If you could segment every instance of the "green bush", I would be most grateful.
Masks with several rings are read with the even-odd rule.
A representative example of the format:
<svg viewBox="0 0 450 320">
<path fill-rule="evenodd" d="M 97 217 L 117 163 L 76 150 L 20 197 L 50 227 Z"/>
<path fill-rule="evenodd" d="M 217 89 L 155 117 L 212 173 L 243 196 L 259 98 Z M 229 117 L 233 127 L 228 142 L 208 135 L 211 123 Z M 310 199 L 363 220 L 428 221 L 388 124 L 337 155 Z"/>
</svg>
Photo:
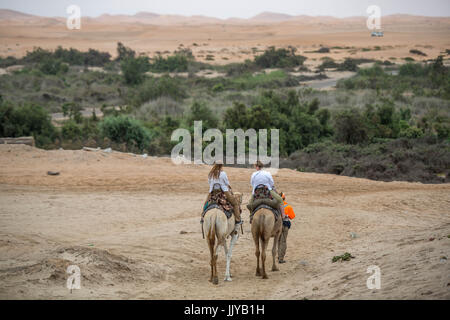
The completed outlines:
<svg viewBox="0 0 450 320">
<path fill-rule="evenodd" d="M 64 139 L 71 140 L 75 140 L 80 138 L 82 134 L 82 131 L 75 121 L 71 120 L 65 122 L 63 126 L 61 128 L 61 134 L 63 138 Z"/>
<path fill-rule="evenodd" d="M 3 137 L 12 137 L 33 136 L 36 140 L 36 145 L 41 147 L 52 142 L 56 135 L 56 130 L 51 121 L 51 119 L 46 110 L 39 106 L 29 104 L 15 107 L 7 102 L 0 103 L 0 135 Z"/>
<path fill-rule="evenodd" d="M 205 131 L 211 128 L 218 128 L 219 120 L 213 112 L 205 103 L 194 101 L 190 108 L 190 112 L 187 118 L 188 124 L 189 126 L 193 126 L 195 121 L 203 121 L 203 130 Z"/>
<path fill-rule="evenodd" d="M 18 59 L 12 56 L 5 57 L 7 58 L 0 57 L 0 68 L 6 68 L 10 66 L 19 64 L 19 63 Z"/>
<path fill-rule="evenodd" d="M 119 116 L 117 117 L 107 117 L 99 123 L 99 127 L 101 135 L 117 143 L 126 143 L 127 147 L 132 150 L 136 148 L 140 151 L 147 150 L 151 139 L 151 132 L 143 126 L 139 121 L 127 116 Z"/>
<path fill-rule="evenodd" d="M 400 76 L 419 77 L 423 77 L 428 75 L 428 68 L 416 63 L 408 63 L 401 65 L 399 69 L 399 74 Z"/>
<path fill-rule="evenodd" d="M 245 130 L 249 128 L 249 118 L 248 120 L 249 114 L 247 108 L 243 103 L 234 102 L 232 107 L 228 108 L 225 112 L 223 118 L 223 124 L 226 129 L 241 129 Z"/>
<path fill-rule="evenodd" d="M 337 114 L 334 118 L 334 127 L 335 137 L 336 141 L 343 143 L 352 144 L 356 144 L 366 142 L 368 139 L 368 129 L 364 118 L 361 114 L 359 110 L 355 109 L 349 109 L 341 112 Z"/>
<path fill-rule="evenodd" d="M 175 54 L 175 55 L 164 58 L 160 55 L 156 57 L 151 65 L 150 70 L 154 72 L 186 72 L 188 69 L 188 59 L 185 55 L 179 54 Z"/>
<path fill-rule="evenodd" d="M 296 54 L 295 55 L 296 49 L 291 47 L 290 50 L 282 48 L 277 49 L 273 46 L 268 49 L 261 55 L 255 57 L 254 61 L 257 66 L 261 68 L 287 68 L 301 66 L 307 58 Z"/>
<path fill-rule="evenodd" d="M 94 49 L 90 49 L 86 52 L 82 52 L 78 50 L 73 48 L 65 49 L 60 46 L 54 51 L 52 56 L 57 59 L 59 59 L 64 62 L 70 65 L 102 66 L 103 66 L 110 62 L 111 56 L 108 52 L 101 52 Z"/>
<path fill-rule="evenodd" d="M 329 141 L 313 144 L 303 150 L 290 155 L 289 160 L 280 162 L 281 167 L 293 168 L 305 172 L 327 173 L 386 181 L 420 181 L 424 183 L 441 183 L 450 181 L 450 147 L 449 142 L 441 141 L 425 137 L 416 139 L 400 139 L 380 141 L 366 145 L 335 144 Z"/>
<path fill-rule="evenodd" d="M 86 52 L 82 52 L 78 50 L 73 48 L 65 49 L 59 46 L 54 52 L 40 48 L 36 48 L 32 51 L 27 53 L 22 59 L 17 60 L 16 64 L 21 63 L 36 63 L 41 64 L 45 62 L 46 64 L 50 60 L 66 63 L 70 65 L 87 66 L 103 66 L 110 62 L 111 57 L 109 53 L 105 52 L 101 52 L 94 49 L 90 49 Z"/>
<path fill-rule="evenodd" d="M 150 125 L 151 129 L 155 134 L 152 140 L 149 148 L 152 154 L 163 155 L 169 155 L 173 147 L 177 142 L 171 141 L 171 136 L 173 132 L 180 127 L 180 121 L 169 116 L 162 118 L 162 120 Z"/>
<path fill-rule="evenodd" d="M 120 42 L 118 42 L 117 47 L 117 55 L 116 60 L 118 61 L 122 61 L 130 59 L 134 59 L 136 55 L 136 52 L 130 48 L 126 47 Z"/>
<path fill-rule="evenodd" d="M 224 85 L 221 83 L 219 83 L 217 84 L 212 87 L 212 91 L 215 92 L 220 92 L 224 90 Z"/>
<path fill-rule="evenodd" d="M 343 71 L 351 71 L 355 72 L 358 70 L 358 66 L 357 62 L 353 59 L 349 58 L 346 58 L 343 63 L 338 66 L 338 70 Z"/>
<path fill-rule="evenodd" d="M 187 94 L 185 89 L 181 82 L 179 78 L 173 78 L 169 76 L 165 76 L 158 78 L 148 78 L 139 86 L 133 91 L 131 91 L 130 104 L 136 107 L 140 106 L 144 103 L 157 99 L 161 97 L 167 97 L 171 98 L 176 101 L 179 101 L 186 98 Z"/>
<path fill-rule="evenodd" d="M 67 73 L 69 69 L 67 64 L 63 63 L 61 60 L 52 58 L 44 58 L 40 64 L 39 65 L 39 70 L 43 73 L 49 75 L 54 75 Z"/>
<path fill-rule="evenodd" d="M 142 83 L 145 77 L 145 73 L 150 69 L 149 59 L 146 57 L 139 57 L 137 58 L 129 58 L 122 60 L 121 64 L 121 68 L 125 82 L 126 84 L 133 85 L 137 85 Z"/>
<path fill-rule="evenodd" d="M 402 137 L 410 139 L 414 139 L 419 138 L 423 136 L 423 132 L 420 128 L 414 127 L 409 127 L 405 129 L 401 131 L 400 130 L 399 136 Z"/>
<path fill-rule="evenodd" d="M 239 76 L 244 74 L 249 73 L 255 72 L 258 68 L 252 61 L 247 59 L 244 63 L 231 63 L 224 66 L 225 71 L 228 77 L 229 76 Z"/>
</svg>

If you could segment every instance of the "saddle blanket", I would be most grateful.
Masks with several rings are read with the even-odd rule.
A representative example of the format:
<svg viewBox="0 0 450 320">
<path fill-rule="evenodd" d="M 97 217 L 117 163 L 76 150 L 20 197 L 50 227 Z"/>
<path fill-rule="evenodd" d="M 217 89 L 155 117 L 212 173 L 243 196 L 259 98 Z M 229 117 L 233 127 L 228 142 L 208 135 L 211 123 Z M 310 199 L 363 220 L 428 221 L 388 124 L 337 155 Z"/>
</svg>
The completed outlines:
<svg viewBox="0 0 450 320">
<path fill-rule="evenodd" d="M 210 203 L 212 204 L 208 204 L 204 210 L 201 217 L 201 223 L 203 223 L 205 214 L 209 211 L 213 209 L 218 209 L 225 213 L 225 214 L 228 220 L 229 219 L 232 217 L 233 213 L 233 211 L 227 211 L 221 206 L 216 203 Z"/>
<path fill-rule="evenodd" d="M 259 210 L 263 208 L 271 210 L 273 212 L 275 219 L 275 221 L 277 221 L 281 214 L 279 210 L 272 207 L 268 205 L 264 204 L 260 204 L 254 209 L 250 215 L 250 223 L 252 223 L 252 220 L 255 213 Z"/>
</svg>

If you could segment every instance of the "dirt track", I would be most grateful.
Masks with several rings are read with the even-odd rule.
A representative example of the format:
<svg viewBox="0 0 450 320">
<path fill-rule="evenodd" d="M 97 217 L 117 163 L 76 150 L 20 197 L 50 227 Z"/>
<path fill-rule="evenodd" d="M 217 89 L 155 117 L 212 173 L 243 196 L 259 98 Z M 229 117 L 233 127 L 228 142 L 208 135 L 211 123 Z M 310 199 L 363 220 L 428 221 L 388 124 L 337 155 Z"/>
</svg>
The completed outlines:
<svg viewBox="0 0 450 320">
<path fill-rule="evenodd" d="M 288 238 L 287 264 L 280 265 L 280 272 L 270 272 L 268 281 L 255 277 L 254 247 L 248 223 L 233 252 L 232 271 L 234 282 L 223 283 L 225 262 L 223 252 L 219 253 L 220 284 L 216 287 L 209 283 L 209 254 L 206 243 L 201 236 L 199 213 L 207 188 L 206 178 L 208 170 L 207 166 L 176 166 L 168 159 L 134 157 L 128 154 L 78 151 L 45 151 L 25 146 L 0 145 L 0 298 L 61 299 L 99 298 L 106 299 L 319 299 L 450 299 L 450 186 L 399 182 L 387 183 L 330 175 L 301 173 L 283 169 L 274 177 L 279 189 L 285 192 L 297 215 Z M 244 192 L 244 204 L 249 199 L 249 180 L 252 170 L 228 168 L 227 172 L 235 191 Z M 82 275 L 81 289 L 70 294 L 66 287 L 66 267 L 72 264 L 79 265 Z M 366 288 L 367 269 L 371 264 L 381 267 L 381 290 L 370 290 Z M 355 258 L 348 262 L 332 263 L 331 258 L 349 251 Z M 61 172 L 60 176 L 46 176 L 49 170 Z M 244 219 L 248 221 L 248 211 L 244 209 Z M 349 237 L 351 232 L 356 233 L 356 238 Z"/>
</svg>

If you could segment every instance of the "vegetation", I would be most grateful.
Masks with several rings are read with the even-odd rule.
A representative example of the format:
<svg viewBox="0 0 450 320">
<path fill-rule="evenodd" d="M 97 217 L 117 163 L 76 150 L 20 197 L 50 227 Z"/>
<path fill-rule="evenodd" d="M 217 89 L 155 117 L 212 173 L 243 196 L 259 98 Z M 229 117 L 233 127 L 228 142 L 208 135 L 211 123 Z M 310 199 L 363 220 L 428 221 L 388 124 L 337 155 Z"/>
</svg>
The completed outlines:
<svg viewBox="0 0 450 320">
<path fill-rule="evenodd" d="M 43 146 L 46 144 L 51 142 L 56 136 L 56 131 L 47 112 L 41 107 L 29 104 L 15 107 L 11 104 L 3 101 L 0 105 L 0 133 L 1 137 L 13 137 L 32 136 L 35 138 L 37 146 Z"/>
<path fill-rule="evenodd" d="M 400 180 L 435 183 L 450 182 L 450 74 L 442 56 L 424 63 L 411 62 L 398 66 L 388 61 L 377 61 L 371 68 L 363 68 L 361 64 L 373 60 L 348 58 L 341 62 L 323 56 L 316 78 L 324 77 L 321 71 L 329 68 L 357 72 L 354 77 L 339 81 L 335 91 L 318 91 L 308 88 L 299 88 L 299 83 L 307 78 L 293 75 L 291 71 L 305 68 L 303 64 L 306 58 L 297 54 L 294 48 L 270 48 L 252 60 L 220 66 L 197 62 L 189 49 L 182 49 L 171 53 L 165 52 L 151 59 L 118 42 L 117 57 L 91 49 L 86 52 L 60 47 L 53 51 L 37 48 L 20 58 L 8 57 L 0 58 L 0 68 L 23 64 L 24 68 L 0 77 L 0 136 L 15 137 L 33 135 L 39 147 L 52 148 L 111 147 L 121 151 L 162 155 L 169 155 L 175 143 L 170 140 L 172 132 L 179 127 L 193 131 L 194 121 L 203 121 L 203 128 L 242 129 L 280 129 L 280 142 L 281 166 L 303 171 L 329 173 L 387 181 Z M 226 76 L 206 78 L 195 75 L 200 70 L 222 73 Z M 52 121 L 50 113 L 60 113 L 66 118 Z M 86 116 L 86 108 L 93 110 L 91 116 Z"/>
<path fill-rule="evenodd" d="M 334 263 L 339 261 L 343 262 L 344 261 L 349 261 L 355 257 L 350 254 L 350 253 L 347 252 L 342 255 L 338 256 L 334 256 L 332 259 L 333 264 Z"/>
<path fill-rule="evenodd" d="M 295 54 L 296 48 L 291 47 L 288 49 L 281 48 L 277 49 L 275 47 L 271 47 L 262 54 L 263 55 L 257 56 L 256 55 L 254 63 L 259 67 L 262 68 L 287 68 L 301 66 L 307 58 Z"/>
<path fill-rule="evenodd" d="M 129 149 L 141 151 L 148 149 L 151 138 L 151 134 L 149 130 L 143 126 L 140 122 L 127 116 L 120 115 L 116 117 L 107 117 L 99 125 L 101 135 L 108 138 L 112 141 L 118 143 L 125 143 Z"/>
</svg>

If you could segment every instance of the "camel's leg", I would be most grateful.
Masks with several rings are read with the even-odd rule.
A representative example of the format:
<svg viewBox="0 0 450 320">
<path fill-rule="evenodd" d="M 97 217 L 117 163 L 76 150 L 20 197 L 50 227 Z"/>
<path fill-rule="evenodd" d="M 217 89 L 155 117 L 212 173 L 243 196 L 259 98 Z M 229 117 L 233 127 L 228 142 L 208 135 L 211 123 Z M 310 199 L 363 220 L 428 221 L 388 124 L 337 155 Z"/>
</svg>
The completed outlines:
<svg viewBox="0 0 450 320">
<path fill-rule="evenodd" d="M 269 240 L 262 237 L 261 240 L 261 255 L 262 273 L 262 278 L 264 279 L 268 279 L 268 277 L 265 269 L 266 251 L 268 244 Z"/>
<path fill-rule="evenodd" d="M 230 269 L 230 265 L 232 256 L 232 252 L 233 248 L 239 237 L 239 235 L 238 234 L 234 234 L 231 239 L 229 249 L 227 250 L 226 246 L 226 241 L 224 246 L 227 262 L 226 266 L 226 270 L 225 281 L 232 281 L 231 276 Z"/>
<path fill-rule="evenodd" d="M 255 246 L 255 254 L 257 261 L 256 276 L 261 276 L 260 265 L 260 251 L 259 238 L 259 234 L 255 234 L 253 235 Z"/>
<path fill-rule="evenodd" d="M 218 280 L 217 264 L 218 256 L 218 248 L 221 244 L 219 241 L 216 246 L 214 252 L 214 274 L 212 283 L 217 285 L 219 281 Z"/>
<path fill-rule="evenodd" d="M 215 261 L 214 258 L 215 255 L 214 250 L 214 240 L 208 239 L 208 245 L 210 252 L 210 259 L 211 271 L 210 282 L 213 282 L 214 272 Z"/>
<path fill-rule="evenodd" d="M 226 269 L 224 281 L 231 281 L 231 277 L 229 271 L 229 261 L 228 257 L 229 253 L 229 250 L 227 246 L 227 242 L 225 240 L 224 245 L 224 250 L 226 261 Z"/>
<path fill-rule="evenodd" d="M 275 258 L 277 253 L 277 249 L 278 247 L 279 241 L 281 234 L 280 232 L 279 232 L 275 235 L 274 240 L 272 251 L 273 262 L 272 271 L 279 271 L 278 267 L 276 265 L 276 260 Z"/>
</svg>

